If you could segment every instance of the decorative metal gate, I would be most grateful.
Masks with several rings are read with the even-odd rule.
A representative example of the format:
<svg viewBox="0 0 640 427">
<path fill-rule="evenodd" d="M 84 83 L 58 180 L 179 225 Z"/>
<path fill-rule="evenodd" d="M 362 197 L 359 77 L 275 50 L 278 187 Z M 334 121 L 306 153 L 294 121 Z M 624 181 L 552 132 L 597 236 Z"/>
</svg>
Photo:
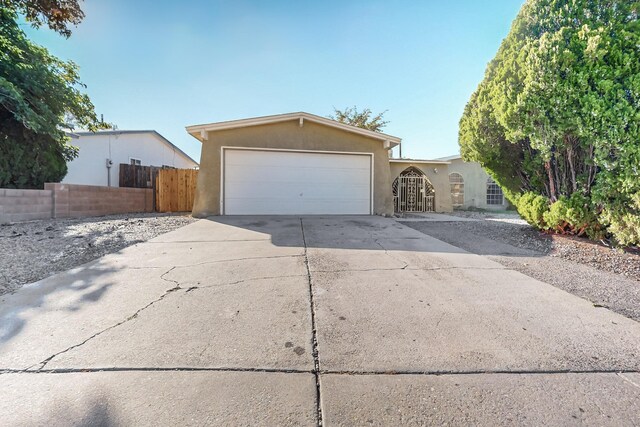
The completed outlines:
<svg viewBox="0 0 640 427">
<path fill-rule="evenodd" d="M 396 212 L 433 212 L 435 209 L 435 192 L 433 187 L 427 178 L 421 173 L 413 168 L 409 168 L 400 175 L 393 183 L 394 206 Z"/>
</svg>

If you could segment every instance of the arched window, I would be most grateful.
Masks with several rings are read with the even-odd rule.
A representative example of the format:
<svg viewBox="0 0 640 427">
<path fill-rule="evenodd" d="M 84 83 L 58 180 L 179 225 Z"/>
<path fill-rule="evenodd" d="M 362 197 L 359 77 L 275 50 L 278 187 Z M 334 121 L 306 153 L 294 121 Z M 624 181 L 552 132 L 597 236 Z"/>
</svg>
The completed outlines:
<svg viewBox="0 0 640 427">
<path fill-rule="evenodd" d="M 503 205 L 503 194 L 502 190 L 495 182 L 491 177 L 487 181 L 487 186 L 486 201 L 487 205 Z"/>
<path fill-rule="evenodd" d="M 451 196 L 453 207 L 459 207 L 464 205 L 464 180 L 462 176 L 458 173 L 449 173 L 449 180 L 450 186 Z"/>
</svg>

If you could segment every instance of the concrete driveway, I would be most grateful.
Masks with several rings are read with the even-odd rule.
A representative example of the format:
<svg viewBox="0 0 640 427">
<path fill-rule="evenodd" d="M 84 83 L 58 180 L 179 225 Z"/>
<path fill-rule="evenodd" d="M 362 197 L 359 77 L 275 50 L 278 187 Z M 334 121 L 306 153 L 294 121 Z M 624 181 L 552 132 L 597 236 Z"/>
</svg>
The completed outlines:
<svg viewBox="0 0 640 427">
<path fill-rule="evenodd" d="M 477 255 L 473 255 L 388 219 L 377 217 L 227 217 L 201 221 L 29 286 L 0 299 L 0 425 L 326 425 L 638 425 L 640 421 L 640 324 Z"/>
</svg>

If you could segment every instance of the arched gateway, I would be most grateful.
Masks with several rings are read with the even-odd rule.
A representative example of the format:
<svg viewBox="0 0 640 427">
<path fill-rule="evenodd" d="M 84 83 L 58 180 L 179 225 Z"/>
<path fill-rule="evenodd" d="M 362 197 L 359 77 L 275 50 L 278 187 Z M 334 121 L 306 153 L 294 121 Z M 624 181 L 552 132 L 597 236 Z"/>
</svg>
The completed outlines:
<svg viewBox="0 0 640 427">
<path fill-rule="evenodd" d="M 396 212 L 431 212 L 435 211 L 435 191 L 433 186 L 424 174 L 418 169 L 412 166 L 404 170 L 393 182 L 394 208 Z"/>
</svg>

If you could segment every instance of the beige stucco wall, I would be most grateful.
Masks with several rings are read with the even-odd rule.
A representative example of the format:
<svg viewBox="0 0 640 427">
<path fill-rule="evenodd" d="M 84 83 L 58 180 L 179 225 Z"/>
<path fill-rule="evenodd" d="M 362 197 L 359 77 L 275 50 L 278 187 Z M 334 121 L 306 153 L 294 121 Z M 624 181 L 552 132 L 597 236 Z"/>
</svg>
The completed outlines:
<svg viewBox="0 0 640 427">
<path fill-rule="evenodd" d="M 407 162 L 392 162 L 390 164 L 391 178 L 389 186 L 391 186 L 394 180 L 406 169 L 412 166 L 422 171 L 433 186 L 435 191 L 435 212 L 452 212 L 452 206 L 450 192 L 450 188 L 448 178 L 448 164 L 433 164 L 422 162 L 409 163 Z"/>
<path fill-rule="evenodd" d="M 384 149 L 382 141 L 307 121 L 300 128 L 298 120 L 287 122 L 208 132 L 208 139 L 202 143 L 201 159 L 193 213 L 197 218 L 220 214 L 221 146 L 240 147 L 329 151 L 374 153 L 374 214 L 383 215 L 393 215 L 393 204 L 389 164 L 388 150 Z"/>
<path fill-rule="evenodd" d="M 464 205 L 460 208 L 464 209 L 475 208 L 491 210 L 502 210 L 507 208 L 508 204 L 507 200 L 503 198 L 503 204 L 499 205 L 487 205 L 486 200 L 487 181 L 490 177 L 484 170 L 479 163 L 473 162 L 465 162 L 461 159 L 454 159 L 449 166 L 448 173 L 456 172 L 463 176 L 464 184 Z"/>
</svg>

